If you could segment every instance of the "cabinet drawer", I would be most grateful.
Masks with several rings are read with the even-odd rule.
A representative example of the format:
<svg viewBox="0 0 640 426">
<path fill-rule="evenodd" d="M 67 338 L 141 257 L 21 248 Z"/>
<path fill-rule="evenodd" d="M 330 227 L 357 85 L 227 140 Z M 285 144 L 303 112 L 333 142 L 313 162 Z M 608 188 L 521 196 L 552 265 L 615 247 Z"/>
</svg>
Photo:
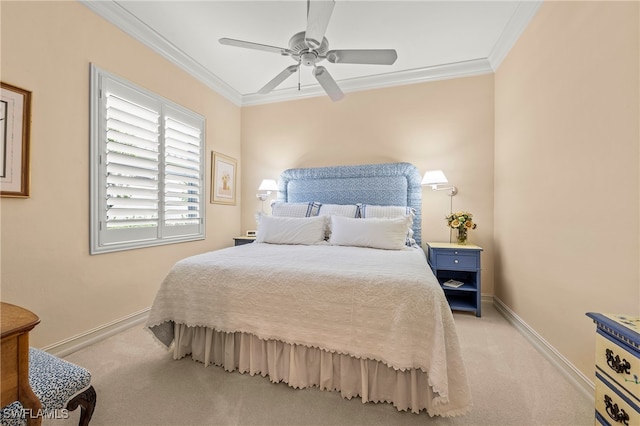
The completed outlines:
<svg viewBox="0 0 640 426">
<path fill-rule="evenodd" d="M 640 359 L 625 349 L 601 335 L 597 333 L 596 338 L 596 367 L 607 375 L 621 387 L 629 391 L 637 399 L 635 403 L 640 404 Z"/>
<path fill-rule="evenodd" d="M 597 372 L 596 378 L 595 407 L 600 416 L 612 425 L 640 425 L 640 409 L 629 399 L 628 394 L 621 390 L 614 384 L 608 382 L 601 376 Z"/>
<path fill-rule="evenodd" d="M 460 268 L 465 269 L 479 269 L 479 256 L 475 255 L 456 254 L 452 252 L 440 253 L 436 253 L 436 267 L 439 269 L 456 269 Z"/>
</svg>

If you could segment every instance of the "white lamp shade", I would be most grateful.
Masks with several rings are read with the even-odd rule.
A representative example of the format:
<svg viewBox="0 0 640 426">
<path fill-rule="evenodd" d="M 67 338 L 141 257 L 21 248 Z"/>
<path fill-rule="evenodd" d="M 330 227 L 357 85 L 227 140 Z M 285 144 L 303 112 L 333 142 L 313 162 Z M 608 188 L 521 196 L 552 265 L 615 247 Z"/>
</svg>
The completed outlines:
<svg viewBox="0 0 640 426">
<path fill-rule="evenodd" d="M 278 186 L 276 181 L 272 179 L 263 179 L 260 185 L 258 190 L 261 191 L 278 191 Z"/>
<path fill-rule="evenodd" d="M 448 181 L 445 175 L 442 170 L 429 170 L 431 171 L 426 171 L 422 180 L 421 184 L 425 186 L 428 185 L 436 185 L 441 184 L 449 182 Z"/>
</svg>

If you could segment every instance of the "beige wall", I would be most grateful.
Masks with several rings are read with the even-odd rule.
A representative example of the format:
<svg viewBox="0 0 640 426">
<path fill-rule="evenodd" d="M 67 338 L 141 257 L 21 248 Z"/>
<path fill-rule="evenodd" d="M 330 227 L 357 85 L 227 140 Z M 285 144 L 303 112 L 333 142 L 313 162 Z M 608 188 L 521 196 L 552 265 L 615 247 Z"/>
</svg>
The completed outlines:
<svg viewBox="0 0 640 426">
<path fill-rule="evenodd" d="M 589 378 L 593 380 L 594 348 L 594 325 L 584 314 L 589 311 L 640 315 L 639 252 L 639 49 L 639 2 L 545 2 L 538 13 L 500 67 L 495 76 L 496 139 L 495 144 L 495 225 L 496 296 Z"/>
<path fill-rule="evenodd" d="M 161 280 L 176 260 L 195 253 L 231 245 L 231 238 L 240 232 L 240 204 L 235 207 L 207 204 L 207 240 L 93 256 L 89 255 L 89 69 L 90 62 L 206 116 L 207 167 L 210 160 L 210 151 L 215 150 L 240 159 L 240 109 L 108 23 L 78 2 L 3 2 L 1 20 L 1 80 L 33 92 L 31 148 L 31 197 L 27 199 L 2 199 L 1 244 L 1 297 L 3 301 L 21 305 L 37 313 L 42 321 L 32 333 L 32 345 L 46 346 L 74 336 L 149 307 Z"/>
<path fill-rule="evenodd" d="M 255 229 L 254 215 L 261 205 L 255 197 L 261 178 L 277 178 L 283 170 L 290 168 L 405 161 L 414 164 L 422 173 L 430 169 L 443 169 L 449 180 L 459 188 L 459 194 L 453 198 L 453 210 L 467 210 L 473 213 L 479 227 L 471 233 L 471 242 L 483 246 L 483 293 L 493 294 L 493 142 L 494 138 L 493 123 L 494 86 L 493 74 L 360 92 L 348 93 L 342 101 L 335 103 L 324 97 L 242 108 L 243 203 L 242 229 Z M 444 219 L 450 208 L 447 193 L 425 189 L 423 193 L 423 241 L 449 241 L 449 232 Z"/>
<path fill-rule="evenodd" d="M 409 161 L 422 171 L 441 167 L 459 190 L 452 208 L 473 211 L 479 225 L 470 238 L 483 247 L 483 293 L 494 294 L 588 377 L 593 369 L 593 326 L 583 314 L 588 311 L 639 313 L 639 163 L 638 2 L 546 2 L 496 74 L 352 93 L 336 104 L 323 97 L 252 107 L 238 108 L 76 2 L 2 2 L 1 80 L 33 91 L 31 199 L 1 199 L 1 300 L 22 305 L 39 314 L 43 321 L 33 333 L 33 345 L 47 346 L 149 307 L 161 279 L 176 260 L 195 253 L 230 245 L 231 237 L 255 227 L 253 215 L 261 206 L 255 195 L 261 178 L 276 178 L 286 168 Z M 235 207 L 207 204 L 207 241 L 89 256 L 89 235 L 89 66 L 91 62 L 204 115 L 207 120 L 207 153 L 213 149 L 241 160 L 239 204 Z M 449 210 L 449 197 L 442 192 L 424 191 L 423 241 L 449 239 L 443 217 Z"/>
</svg>

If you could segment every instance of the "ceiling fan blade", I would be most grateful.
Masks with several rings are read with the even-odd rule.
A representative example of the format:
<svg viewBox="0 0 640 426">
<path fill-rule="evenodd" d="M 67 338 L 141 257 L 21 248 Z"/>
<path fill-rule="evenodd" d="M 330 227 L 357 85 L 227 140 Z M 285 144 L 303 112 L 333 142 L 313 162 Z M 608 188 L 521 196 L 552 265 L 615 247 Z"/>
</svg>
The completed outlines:
<svg viewBox="0 0 640 426">
<path fill-rule="evenodd" d="M 297 71 L 300 65 L 299 64 L 295 65 L 291 65 L 281 72 L 274 78 L 258 91 L 259 94 L 267 94 L 269 93 L 289 77 L 289 76 Z"/>
<path fill-rule="evenodd" d="M 289 49 L 283 48 L 251 42 L 228 38 L 220 38 L 219 41 L 221 44 L 226 45 L 245 48 L 264 51 L 276 53 L 283 55 L 288 55 L 292 52 Z"/>
<path fill-rule="evenodd" d="M 305 42 L 310 49 L 317 49 L 321 45 L 335 4 L 335 0 L 307 0 L 307 26 L 305 34 Z"/>
<path fill-rule="evenodd" d="M 397 52 L 393 49 L 357 49 L 355 50 L 332 50 L 326 53 L 327 60 L 332 63 L 366 64 L 391 65 L 397 60 Z"/>
<path fill-rule="evenodd" d="M 335 81 L 324 67 L 319 66 L 314 69 L 314 75 L 316 79 L 323 88 L 330 98 L 334 101 L 338 101 L 344 97 L 343 93 Z"/>
</svg>

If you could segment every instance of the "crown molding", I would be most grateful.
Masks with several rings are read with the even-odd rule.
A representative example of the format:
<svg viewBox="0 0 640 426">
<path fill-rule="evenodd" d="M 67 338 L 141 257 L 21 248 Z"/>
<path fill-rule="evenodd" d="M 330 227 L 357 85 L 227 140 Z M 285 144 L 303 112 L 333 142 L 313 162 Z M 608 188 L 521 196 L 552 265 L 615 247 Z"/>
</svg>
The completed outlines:
<svg viewBox="0 0 640 426">
<path fill-rule="evenodd" d="M 344 93 L 411 84 L 440 80 L 472 76 L 492 73 L 493 69 L 487 59 L 478 59 L 473 60 L 397 72 L 336 81 Z M 242 106 L 256 105 L 322 96 L 327 96 L 319 85 L 310 85 L 305 87 L 300 91 L 296 88 L 279 89 L 265 95 L 253 94 L 242 96 Z"/>
<path fill-rule="evenodd" d="M 493 70 L 496 71 L 509 52 L 515 44 L 530 22 L 536 14 L 543 2 L 542 0 L 534 0 L 530 1 L 523 1 L 519 3 L 516 9 L 489 55 L 488 60 Z"/>
<path fill-rule="evenodd" d="M 163 57 L 179 67 L 236 105 L 241 106 L 242 98 L 238 92 L 218 77 L 168 41 L 148 26 L 112 0 L 105 1 L 79 0 L 85 6 L 114 25 Z"/>
<path fill-rule="evenodd" d="M 323 89 L 318 85 L 304 86 L 300 92 L 295 88 L 291 88 L 276 90 L 267 95 L 254 94 L 242 95 L 229 85 L 145 24 L 113 0 L 78 0 L 85 6 L 143 44 L 185 71 L 210 88 L 238 106 L 258 105 L 297 99 L 325 96 Z M 494 72 L 508 53 L 538 10 L 543 1 L 540 0 L 521 2 L 488 57 L 479 59 L 416 69 L 337 81 L 344 93 L 374 89 L 485 74 Z"/>
</svg>

